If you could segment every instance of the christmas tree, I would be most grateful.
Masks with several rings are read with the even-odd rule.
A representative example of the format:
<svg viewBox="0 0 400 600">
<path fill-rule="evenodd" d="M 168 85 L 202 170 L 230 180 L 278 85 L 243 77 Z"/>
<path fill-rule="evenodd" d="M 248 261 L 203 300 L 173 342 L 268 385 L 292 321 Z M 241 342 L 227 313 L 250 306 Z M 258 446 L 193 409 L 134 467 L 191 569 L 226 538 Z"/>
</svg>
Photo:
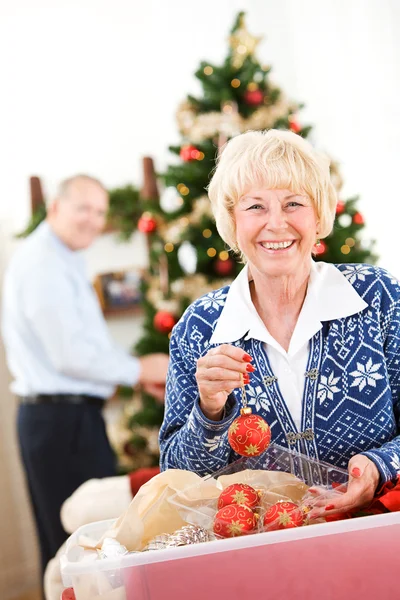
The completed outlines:
<svg viewBox="0 0 400 600">
<path fill-rule="evenodd" d="M 220 67 L 203 61 L 195 74 L 202 86 L 203 93 L 201 97 L 188 96 L 178 109 L 177 120 L 182 139 L 182 144 L 169 148 L 177 158 L 162 177 L 165 187 L 158 203 L 153 196 L 145 202 L 144 212 L 138 223 L 138 228 L 148 236 L 150 259 L 149 275 L 144 285 L 145 320 L 143 335 L 136 347 L 136 352 L 141 355 L 157 351 L 168 351 L 169 335 L 174 325 L 191 302 L 208 291 L 221 287 L 232 280 L 242 267 L 218 235 L 206 191 L 219 149 L 229 138 L 248 130 L 263 130 L 271 128 L 289 129 L 306 138 L 312 127 L 301 124 L 299 113 L 301 106 L 288 100 L 283 93 L 270 79 L 270 66 L 262 66 L 255 56 L 255 51 L 260 39 L 251 35 L 245 27 L 244 13 L 239 13 L 229 37 L 228 55 Z M 138 395 L 126 407 L 125 421 L 114 435 L 122 464 L 126 469 L 156 464 L 158 459 L 157 434 L 164 409 L 151 397 Z M 364 226 L 363 218 L 357 207 L 357 198 L 339 201 L 337 209 L 338 218 L 332 234 L 315 247 L 316 259 L 328 262 L 375 262 L 371 243 L 363 245 L 359 234 Z M 332 165 L 332 178 L 339 193 L 342 183 L 337 167 Z"/>
</svg>

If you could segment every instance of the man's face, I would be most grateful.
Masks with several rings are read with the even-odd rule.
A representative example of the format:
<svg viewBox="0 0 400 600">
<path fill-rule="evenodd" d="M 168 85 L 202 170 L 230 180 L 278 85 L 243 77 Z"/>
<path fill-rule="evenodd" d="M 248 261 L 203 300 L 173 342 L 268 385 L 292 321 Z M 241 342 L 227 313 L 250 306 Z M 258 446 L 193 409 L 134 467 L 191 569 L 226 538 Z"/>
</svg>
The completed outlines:
<svg viewBox="0 0 400 600">
<path fill-rule="evenodd" d="M 108 195 L 96 182 L 78 181 L 70 185 L 70 186 L 65 196 L 56 200 L 52 208 L 52 218 L 56 225 L 56 229 L 64 243 L 73 250 L 81 250 L 90 246 L 97 236 L 101 233 L 105 226 L 108 207 Z"/>
</svg>

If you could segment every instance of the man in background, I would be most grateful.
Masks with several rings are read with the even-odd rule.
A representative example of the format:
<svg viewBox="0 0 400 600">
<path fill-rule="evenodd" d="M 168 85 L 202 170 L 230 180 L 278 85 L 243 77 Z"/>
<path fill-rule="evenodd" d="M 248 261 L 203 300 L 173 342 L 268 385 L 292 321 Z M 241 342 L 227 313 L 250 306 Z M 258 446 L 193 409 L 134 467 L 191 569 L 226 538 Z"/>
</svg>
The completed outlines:
<svg viewBox="0 0 400 600">
<path fill-rule="evenodd" d="M 22 460 L 25 470 L 40 543 L 42 571 L 67 537 L 60 520 L 60 505 L 87 479 L 114 476 L 116 472 L 115 457 L 107 437 L 102 412 L 105 401 L 112 395 L 118 384 L 133 386 L 139 383 L 152 395 L 163 399 L 168 359 L 166 354 L 154 354 L 137 359 L 116 347 L 111 339 L 96 296 L 85 274 L 83 258 L 79 251 L 88 248 L 104 228 L 108 209 L 108 194 L 100 182 L 88 176 L 82 175 L 62 181 L 57 196 L 48 209 L 47 219 L 24 241 L 10 262 L 4 278 L 2 329 L 8 364 L 13 377 L 12 390 L 19 398 L 17 427 Z"/>
</svg>

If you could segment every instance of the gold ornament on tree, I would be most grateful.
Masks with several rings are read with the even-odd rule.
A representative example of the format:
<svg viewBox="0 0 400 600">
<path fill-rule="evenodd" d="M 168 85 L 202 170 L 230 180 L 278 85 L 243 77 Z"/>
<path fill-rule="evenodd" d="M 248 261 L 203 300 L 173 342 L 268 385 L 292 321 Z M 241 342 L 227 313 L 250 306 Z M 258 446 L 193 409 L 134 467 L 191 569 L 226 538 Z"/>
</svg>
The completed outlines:
<svg viewBox="0 0 400 600">
<path fill-rule="evenodd" d="M 245 24 L 244 13 L 240 13 L 238 19 L 238 24 L 229 39 L 230 46 L 232 50 L 232 59 L 231 61 L 234 68 L 239 69 L 241 68 L 246 58 L 254 55 L 255 50 L 262 38 L 260 37 L 252 36 L 247 29 Z"/>
</svg>

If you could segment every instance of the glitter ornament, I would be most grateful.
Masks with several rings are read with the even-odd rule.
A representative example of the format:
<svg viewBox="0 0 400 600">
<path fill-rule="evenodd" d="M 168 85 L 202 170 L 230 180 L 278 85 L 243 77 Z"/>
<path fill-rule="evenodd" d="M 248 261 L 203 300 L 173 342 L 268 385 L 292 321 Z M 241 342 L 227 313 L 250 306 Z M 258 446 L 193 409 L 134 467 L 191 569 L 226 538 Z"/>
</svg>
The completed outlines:
<svg viewBox="0 0 400 600">
<path fill-rule="evenodd" d="M 220 495 L 218 501 L 218 510 L 228 505 L 237 504 L 245 505 L 253 510 L 259 502 L 259 494 L 254 488 L 246 484 L 237 483 L 227 486 Z"/>
<path fill-rule="evenodd" d="M 259 455 L 267 449 L 271 440 L 271 431 L 269 426 L 265 420 L 259 415 L 252 414 L 251 409 L 246 406 L 240 410 L 240 416 L 233 421 L 228 431 L 228 440 L 230 445 L 235 452 L 242 456 L 250 457 Z"/>
<path fill-rule="evenodd" d="M 258 516 L 246 505 L 233 504 L 224 507 L 218 511 L 215 517 L 213 528 L 215 534 L 225 538 L 239 536 L 252 531 L 256 526 Z"/>
<path fill-rule="evenodd" d="M 194 544 L 215 540 L 215 536 L 209 531 L 199 526 L 193 525 L 187 525 L 176 531 L 172 534 L 161 534 L 152 539 L 143 550 L 144 551 L 157 550 Z"/>
<path fill-rule="evenodd" d="M 286 501 L 288 502 L 278 502 L 270 507 L 265 514 L 263 522 L 264 527 L 270 530 L 278 530 L 292 528 L 302 526 L 306 518 L 306 511 L 300 509 L 298 505 L 292 502 Z"/>
</svg>

